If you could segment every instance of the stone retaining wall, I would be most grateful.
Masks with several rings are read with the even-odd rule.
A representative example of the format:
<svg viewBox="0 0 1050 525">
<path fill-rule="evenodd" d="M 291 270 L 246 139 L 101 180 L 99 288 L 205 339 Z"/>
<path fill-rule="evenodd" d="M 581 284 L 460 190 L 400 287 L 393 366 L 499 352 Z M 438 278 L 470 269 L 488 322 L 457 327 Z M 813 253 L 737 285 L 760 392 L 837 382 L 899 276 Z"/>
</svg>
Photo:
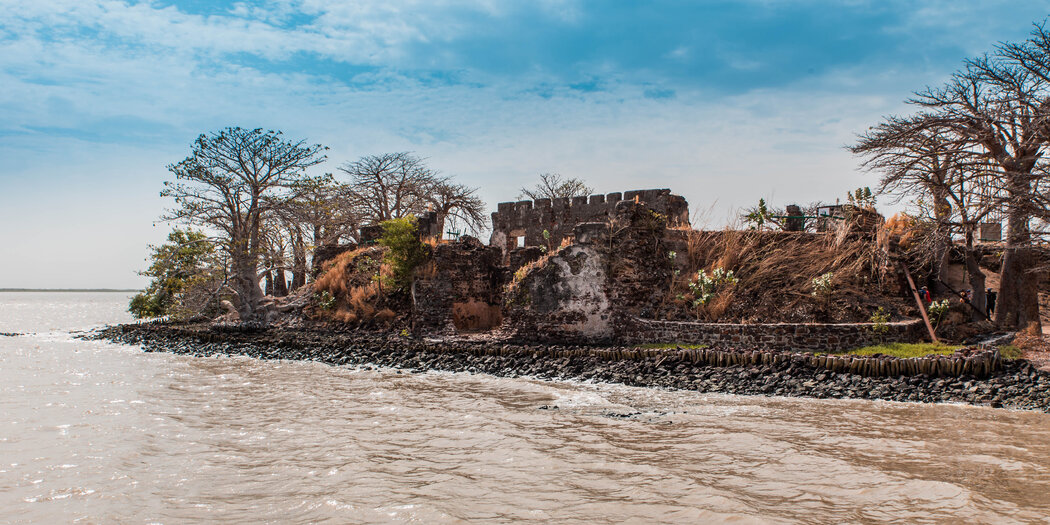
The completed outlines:
<svg viewBox="0 0 1050 525">
<path fill-rule="evenodd" d="M 667 343 L 700 344 L 711 346 L 742 346 L 781 351 L 836 351 L 862 347 L 878 343 L 876 335 L 872 330 L 874 323 L 804 323 L 748 324 L 709 323 L 651 320 L 635 318 L 621 325 L 616 340 L 625 344 Z M 925 335 L 922 320 L 908 321 L 887 323 L 887 332 L 880 338 L 885 342 L 917 342 Z"/>
</svg>

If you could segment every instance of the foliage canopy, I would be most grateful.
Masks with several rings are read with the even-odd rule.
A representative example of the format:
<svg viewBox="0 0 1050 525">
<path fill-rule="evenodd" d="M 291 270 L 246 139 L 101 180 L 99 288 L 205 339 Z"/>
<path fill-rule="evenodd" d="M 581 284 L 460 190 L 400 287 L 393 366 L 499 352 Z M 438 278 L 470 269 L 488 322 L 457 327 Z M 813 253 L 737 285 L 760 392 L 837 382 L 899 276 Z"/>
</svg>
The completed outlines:
<svg viewBox="0 0 1050 525">
<path fill-rule="evenodd" d="M 429 254 L 428 246 L 421 241 L 419 235 L 415 218 L 407 217 L 388 220 L 382 223 L 383 233 L 378 244 L 390 248 L 385 259 L 392 269 L 391 283 L 394 288 L 401 289 L 407 289 L 411 284 L 414 270 L 417 266 L 425 261 Z"/>
<path fill-rule="evenodd" d="M 129 311 L 137 318 L 148 318 L 166 316 L 179 317 L 193 315 L 194 306 L 215 307 L 214 297 L 204 305 L 187 304 L 187 294 L 199 294 L 215 295 L 204 289 L 211 287 L 217 277 L 214 258 L 215 252 L 214 246 L 204 233 L 196 231 L 176 229 L 167 236 L 167 242 L 159 246 L 152 247 L 151 266 L 140 274 L 149 277 L 151 281 L 144 291 L 134 296 L 129 303 Z"/>
</svg>

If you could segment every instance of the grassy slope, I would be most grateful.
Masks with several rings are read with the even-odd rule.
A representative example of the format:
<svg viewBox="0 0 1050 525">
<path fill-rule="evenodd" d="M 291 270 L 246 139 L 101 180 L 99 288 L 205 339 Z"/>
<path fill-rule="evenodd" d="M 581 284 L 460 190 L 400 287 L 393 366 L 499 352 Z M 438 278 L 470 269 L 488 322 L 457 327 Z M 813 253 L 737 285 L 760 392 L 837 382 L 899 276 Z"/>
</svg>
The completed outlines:
<svg viewBox="0 0 1050 525">
<path fill-rule="evenodd" d="M 963 346 L 928 343 L 886 343 L 888 344 L 874 345 L 856 349 L 829 353 L 839 355 L 851 355 L 868 356 L 876 354 L 881 354 L 901 358 L 906 358 L 921 357 L 927 355 L 949 355 Z"/>
</svg>

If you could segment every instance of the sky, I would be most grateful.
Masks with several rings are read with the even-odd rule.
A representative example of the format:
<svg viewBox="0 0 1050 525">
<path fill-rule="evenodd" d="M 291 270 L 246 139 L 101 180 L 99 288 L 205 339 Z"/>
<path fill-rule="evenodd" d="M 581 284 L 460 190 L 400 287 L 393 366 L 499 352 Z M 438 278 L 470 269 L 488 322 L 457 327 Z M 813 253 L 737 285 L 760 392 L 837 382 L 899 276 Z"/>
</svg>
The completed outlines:
<svg viewBox="0 0 1050 525">
<path fill-rule="evenodd" d="M 287 138 L 328 145 L 328 160 L 313 173 L 335 172 L 339 165 L 369 154 L 412 150 L 441 172 L 476 188 L 492 210 L 546 171 L 582 178 L 600 193 L 666 187 L 688 198 L 698 226 L 719 227 L 762 197 L 774 206 L 840 199 L 851 189 L 878 183 L 844 147 L 883 116 L 911 111 L 904 102 L 913 91 L 944 82 L 966 59 L 990 50 L 999 41 L 1020 41 L 1050 13 L 1050 3 L 1025 1 L 859 0 L 618 1 L 300 0 L 0 0 L 0 288 L 140 288 L 149 244 L 161 242 L 173 225 L 158 220 L 169 203 L 158 195 L 170 165 L 188 156 L 194 137 L 229 126 L 282 130 Z"/>
</svg>

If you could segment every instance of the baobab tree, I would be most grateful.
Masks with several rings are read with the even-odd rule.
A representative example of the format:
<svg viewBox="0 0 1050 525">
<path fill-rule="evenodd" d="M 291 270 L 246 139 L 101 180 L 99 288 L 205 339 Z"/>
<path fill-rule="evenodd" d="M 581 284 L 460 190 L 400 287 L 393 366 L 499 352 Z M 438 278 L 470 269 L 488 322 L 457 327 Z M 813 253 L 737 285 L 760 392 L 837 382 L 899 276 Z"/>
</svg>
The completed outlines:
<svg viewBox="0 0 1050 525">
<path fill-rule="evenodd" d="M 292 292 L 306 284 L 308 273 L 307 261 L 308 253 L 319 246 L 339 243 L 345 238 L 356 238 L 358 229 L 361 224 L 358 208 L 346 200 L 344 185 L 335 180 L 331 173 L 319 176 L 306 177 L 293 184 L 286 203 L 278 212 L 292 255 L 292 279 L 291 288 Z"/>
<path fill-rule="evenodd" d="M 378 224 L 384 221 L 404 217 L 425 211 L 428 203 L 428 190 L 437 178 L 436 173 L 425 164 L 424 160 L 408 152 L 400 152 L 366 156 L 337 168 L 350 177 L 344 189 L 349 203 L 359 209 L 360 215 L 373 224 Z"/>
<path fill-rule="evenodd" d="M 919 214 L 932 222 L 934 226 L 930 241 L 925 247 L 930 250 L 936 285 L 943 290 L 949 256 L 955 235 L 962 235 L 965 241 L 962 247 L 969 281 L 973 289 L 972 305 L 981 312 L 985 310 L 985 278 L 975 255 L 974 237 L 977 225 L 1002 204 L 997 200 L 987 198 L 990 192 L 980 186 L 995 179 L 987 176 L 988 163 L 975 147 L 948 128 L 935 126 L 924 114 L 909 118 L 892 117 L 860 136 L 858 142 L 849 148 L 853 153 L 866 157 L 863 167 L 871 171 L 882 174 L 880 192 L 895 195 L 899 198 L 913 197 Z M 983 317 L 975 312 L 975 320 Z"/>
<path fill-rule="evenodd" d="M 306 169 L 325 161 L 324 146 L 307 144 L 303 141 L 286 141 L 279 131 L 233 127 L 209 134 L 202 134 L 195 141 L 190 156 L 167 168 L 175 177 L 176 181 L 166 181 L 161 195 L 173 198 L 176 206 L 167 213 L 165 219 L 204 226 L 216 233 L 219 244 L 228 253 L 231 265 L 229 286 L 236 299 L 236 306 L 242 321 L 258 321 L 263 319 L 259 306 L 263 295 L 260 285 L 259 261 L 266 249 L 261 230 L 265 220 L 287 201 L 281 196 L 292 185 L 303 178 Z"/>
<path fill-rule="evenodd" d="M 440 231 L 444 231 L 447 222 L 451 222 L 465 226 L 467 230 L 476 235 L 485 227 L 487 219 L 484 214 L 485 204 L 476 194 L 477 189 L 453 182 L 447 178 L 443 178 L 433 185 L 428 192 L 428 200 L 432 208 L 437 214 Z"/>
<path fill-rule="evenodd" d="M 1037 190 L 1044 184 L 1046 155 L 1050 140 L 1050 40 L 1042 26 L 1037 26 L 1030 39 L 1020 44 L 1000 44 L 989 54 L 970 60 L 943 86 L 928 88 L 917 93 L 908 102 L 921 110 L 915 117 L 892 117 L 886 122 L 908 121 L 914 129 L 945 134 L 973 149 L 974 153 L 985 165 L 984 175 L 1006 195 L 999 204 L 1006 212 L 1007 228 L 1001 282 L 996 311 L 996 322 L 1005 327 L 1041 331 L 1038 308 L 1037 263 L 1032 246 L 1032 220 L 1047 215 L 1046 198 Z"/>
</svg>

